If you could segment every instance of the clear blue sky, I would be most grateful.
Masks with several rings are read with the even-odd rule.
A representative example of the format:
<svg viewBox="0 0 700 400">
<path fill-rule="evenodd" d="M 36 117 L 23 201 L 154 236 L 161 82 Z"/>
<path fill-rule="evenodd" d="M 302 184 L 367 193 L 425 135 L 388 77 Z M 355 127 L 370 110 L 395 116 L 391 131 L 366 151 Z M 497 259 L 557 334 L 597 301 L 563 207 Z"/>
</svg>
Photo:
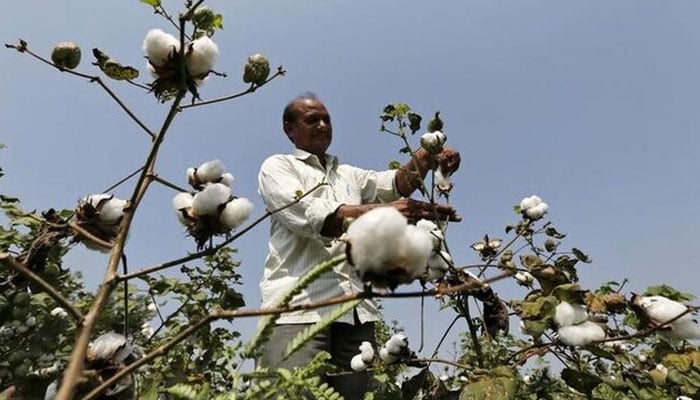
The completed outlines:
<svg viewBox="0 0 700 400">
<path fill-rule="evenodd" d="M 516 219 L 510 208 L 526 195 L 537 194 L 550 204 L 550 216 L 559 230 L 569 234 L 566 243 L 587 251 L 595 262 L 581 269 L 582 284 L 589 288 L 608 280 L 631 279 L 626 291 L 640 291 L 650 284 L 666 283 L 699 296 L 699 271 L 695 253 L 700 224 L 700 141 L 697 132 L 700 127 L 700 4 L 696 1 L 501 1 L 487 0 L 395 1 L 245 0 L 208 3 L 224 15 L 225 29 L 214 37 L 222 53 L 216 69 L 229 74 L 227 79 L 211 77 L 200 92 L 204 100 L 244 89 L 240 77 L 245 56 L 261 51 L 274 66 L 285 65 L 288 75 L 244 99 L 180 113 L 165 142 L 156 172 L 185 186 L 185 168 L 219 157 L 235 176 L 234 192 L 255 202 L 254 217 L 265 211 L 256 193 L 257 168 L 267 156 L 292 149 L 281 131 L 281 111 L 286 102 L 303 91 L 314 91 L 326 102 L 334 121 L 334 141 L 330 150 L 347 163 L 382 170 L 391 159 L 398 158 L 399 141 L 378 131 L 380 110 L 389 102 L 404 101 L 426 117 L 439 109 L 446 122 L 447 143 L 461 151 L 463 163 L 456 176 L 451 200 L 465 220 L 451 227 L 447 237 L 458 265 L 478 262 L 468 245 L 485 235 L 505 237 L 503 227 Z M 67 75 L 5 48 L 0 53 L 0 141 L 9 147 L 0 153 L 0 164 L 7 175 L 0 180 L 0 192 L 21 196 L 26 209 L 72 208 L 79 197 L 100 191 L 141 165 L 148 148 L 148 139 L 97 86 Z M 172 29 L 139 1 L 99 2 L 83 0 L 25 0 L 5 5 L 0 32 L 4 44 L 23 37 L 31 48 L 47 56 L 56 41 L 73 40 L 83 48 L 82 71 L 96 74 L 90 50 L 96 46 L 124 63 L 138 67 L 146 79 L 141 43 L 149 28 Z M 195 249 L 172 214 L 172 190 L 154 184 L 140 210 L 126 250 L 132 270 L 176 257 Z M 249 305 L 256 306 L 269 225 L 265 223 L 236 243 L 245 284 L 241 289 Z M 147 124 L 157 129 L 168 107 L 127 84 L 108 83 Z M 92 286 L 102 278 L 106 257 L 78 247 L 67 257 L 68 266 L 81 271 Z M 386 301 L 387 314 L 409 329 L 412 342 L 417 342 L 417 300 Z M 428 350 L 451 320 L 451 312 L 437 313 L 433 304 L 429 312 Z M 523 290 L 506 283 L 494 286 L 504 298 L 525 294 Z M 233 326 L 249 336 L 255 321 L 237 321 Z M 114 193 L 126 199 L 132 188 L 127 184 Z M 165 0 L 166 8 L 177 12 L 182 3 Z"/>
</svg>

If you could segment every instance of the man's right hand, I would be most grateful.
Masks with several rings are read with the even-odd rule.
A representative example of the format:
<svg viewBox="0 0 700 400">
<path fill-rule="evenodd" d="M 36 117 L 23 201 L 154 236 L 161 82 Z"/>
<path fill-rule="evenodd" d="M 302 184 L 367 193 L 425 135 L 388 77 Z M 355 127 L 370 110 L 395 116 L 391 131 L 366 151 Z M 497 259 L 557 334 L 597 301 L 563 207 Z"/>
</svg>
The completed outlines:
<svg viewBox="0 0 700 400">
<path fill-rule="evenodd" d="M 436 221 L 444 221 L 459 222 L 463 219 L 457 213 L 455 209 L 451 206 L 446 204 L 436 204 L 407 198 L 403 198 L 387 204 L 397 209 L 400 212 L 408 219 L 410 223 L 414 223 L 421 219 Z"/>
</svg>

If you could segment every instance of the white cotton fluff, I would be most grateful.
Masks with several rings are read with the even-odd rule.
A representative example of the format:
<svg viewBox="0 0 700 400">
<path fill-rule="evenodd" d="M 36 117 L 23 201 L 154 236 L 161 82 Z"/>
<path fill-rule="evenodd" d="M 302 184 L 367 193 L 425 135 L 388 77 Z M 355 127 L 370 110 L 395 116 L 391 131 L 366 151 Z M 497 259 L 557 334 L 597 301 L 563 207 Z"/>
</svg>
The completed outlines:
<svg viewBox="0 0 700 400">
<path fill-rule="evenodd" d="M 571 304 L 562 300 L 555 308 L 554 321 L 559 327 L 568 326 L 579 324 L 587 320 L 588 318 L 588 313 L 585 306 L 578 304 Z"/>
<path fill-rule="evenodd" d="M 100 204 L 104 201 L 105 202 L 114 197 L 110 194 L 106 194 L 102 193 L 104 194 L 95 194 L 85 197 L 80 200 L 84 203 L 90 204 L 90 205 L 96 209 L 98 208 Z"/>
<path fill-rule="evenodd" d="M 193 212 L 195 216 L 215 215 L 218 211 L 219 206 L 227 202 L 231 194 L 230 188 L 223 184 L 218 183 L 208 185 L 201 191 L 194 195 L 193 204 Z"/>
<path fill-rule="evenodd" d="M 398 333 L 391 336 L 389 340 L 385 343 L 385 347 L 388 353 L 395 356 L 399 356 L 407 351 L 409 346 L 408 339 L 406 335 L 402 333 Z"/>
<path fill-rule="evenodd" d="M 159 67 L 164 65 L 172 53 L 179 50 L 180 42 L 177 38 L 159 29 L 152 29 L 147 34 L 143 43 L 142 48 L 151 64 Z M 150 64 L 148 69 L 151 69 Z"/>
<path fill-rule="evenodd" d="M 368 367 L 368 365 L 364 362 L 362 358 L 362 354 L 356 354 L 356 355 L 352 357 L 350 364 L 351 369 L 356 372 L 360 372 L 365 371 Z"/>
<path fill-rule="evenodd" d="M 194 184 L 196 180 L 196 169 L 193 167 L 189 167 L 186 171 L 187 182 L 194 186 Z"/>
<path fill-rule="evenodd" d="M 132 349 L 124 336 L 115 332 L 109 332 L 100 336 L 90 343 L 88 349 L 88 355 L 91 360 L 101 360 L 118 362 L 122 362 L 131 353 Z"/>
<path fill-rule="evenodd" d="M 253 208 L 252 202 L 245 198 L 237 198 L 228 202 L 219 216 L 220 223 L 229 229 L 235 229 L 248 219 Z"/>
<path fill-rule="evenodd" d="M 586 321 L 577 325 L 562 326 L 557 331 L 558 337 L 561 342 L 573 346 L 583 346 L 595 341 L 599 341 L 605 339 L 605 331 L 597 324 L 591 321 Z"/>
<path fill-rule="evenodd" d="M 439 193 L 449 193 L 453 187 L 453 185 L 450 178 L 450 174 L 444 174 L 440 168 L 435 169 L 435 185 Z"/>
<path fill-rule="evenodd" d="M 118 223 L 123 216 L 124 210 L 128 202 L 126 200 L 115 198 L 110 198 L 112 199 L 105 201 L 99 211 L 98 217 L 101 222 L 108 225 L 112 225 Z"/>
<path fill-rule="evenodd" d="M 57 308 L 52 309 L 50 313 L 50 315 L 56 317 L 61 318 L 65 318 L 69 315 L 68 314 L 64 309 L 60 307 L 55 307 Z"/>
<path fill-rule="evenodd" d="M 381 276 L 386 276 L 390 270 L 403 269 L 405 273 L 401 278 L 401 283 L 410 282 L 423 273 L 432 250 L 432 241 L 428 233 L 423 230 L 412 225 L 407 225 L 407 220 L 399 211 L 391 207 L 378 207 L 364 214 L 355 220 L 349 227 L 347 233 L 347 238 L 351 245 L 350 250 L 352 261 L 361 276 L 369 272 Z"/>
<path fill-rule="evenodd" d="M 543 217 L 547 213 L 549 208 L 547 203 L 543 202 L 541 198 L 535 195 L 533 195 L 523 199 L 520 204 L 520 208 L 522 213 L 526 216 L 532 220 L 537 220 Z"/>
<path fill-rule="evenodd" d="M 150 323 L 151 322 L 146 322 L 142 324 L 141 329 L 141 334 L 148 339 L 149 339 L 155 334 L 155 330 Z"/>
<path fill-rule="evenodd" d="M 222 174 L 219 182 L 231 188 L 232 188 L 233 182 L 234 182 L 234 178 L 232 174 L 230 173 L 226 173 Z"/>
<path fill-rule="evenodd" d="M 186 64 L 190 76 L 197 77 L 203 77 L 211 71 L 219 56 L 219 51 L 218 47 L 209 37 L 205 35 L 191 42 L 189 51 L 186 57 Z"/>
<path fill-rule="evenodd" d="M 420 141 L 421 147 L 430 153 L 433 154 L 439 153 L 442 149 L 442 147 L 446 140 L 446 135 L 440 131 L 424 133 L 421 137 Z"/>
<path fill-rule="evenodd" d="M 182 224 L 187 226 L 190 223 L 184 215 L 182 211 L 193 207 L 194 197 L 191 193 L 185 192 L 181 192 L 174 197 L 172 201 L 173 207 L 179 222 Z"/>
<path fill-rule="evenodd" d="M 449 267 L 452 263 L 452 258 L 448 252 L 443 250 L 443 251 L 434 252 L 429 258 L 427 264 L 427 268 L 428 272 L 427 279 L 429 281 L 435 281 L 442 278 L 448 271 Z"/>
<path fill-rule="evenodd" d="M 379 351 L 379 356 L 383 363 L 388 364 L 393 364 L 400 358 L 397 356 L 389 353 L 386 347 L 381 347 Z"/>
<path fill-rule="evenodd" d="M 422 229 L 430 234 L 433 245 L 433 250 L 439 250 L 441 247 L 444 240 L 444 235 L 442 231 L 437 224 L 432 221 L 424 219 L 419 220 L 415 223 L 417 227 Z"/>
<path fill-rule="evenodd" d="M 375 352 L 373 347 L 371 343 L 367 341 L 363 341 L 359 347 L 361 357 L 362 361 L 366 364 L 371 364 L 375 356 Z"/>
<path fill-rule="evenodd" d="M 225 166 L 223 162 L 217 159 L 210 161 L 201 164 L 196 170 L 196 177 L 200 183 L 208 183 L 219 182 L 225 172 Z"/>
<path fill-rule="evenodd" d="M 683 304 L 667 298 L 663 296 L 636 296 L 633 301 L 643 309 L 649 318 L 656 324 L 663 324 L 668 321 L 687 311 L 688 307 Z M 669 331 L 660 330 L 660 333 L 673 339 L 686 340 L 700 339 L 700 326 L 693 317 L 692 313 L 688 313 L 669 324 L 673 328 Z"/>
</svg>

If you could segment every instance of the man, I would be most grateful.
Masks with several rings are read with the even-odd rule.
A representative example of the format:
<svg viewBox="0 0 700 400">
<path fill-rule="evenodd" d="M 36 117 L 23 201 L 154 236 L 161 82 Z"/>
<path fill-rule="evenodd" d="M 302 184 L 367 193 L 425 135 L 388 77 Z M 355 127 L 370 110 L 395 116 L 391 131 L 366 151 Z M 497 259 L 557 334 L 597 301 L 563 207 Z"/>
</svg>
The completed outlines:
<svg viewBox="0 0 700 400">
<path fill-rule="evenodd" d="M 332 127 L 330 115 L 323 103 L 314 94 L 306 94 L 291 101 L 283 112 L 283 130 L 296 148 L 291 155 L 272 155 L 263 163 L 259 175 L 259 192 L 268 210 L 275 210 L 294 202 L 297 192 L 312 192 L 297 203 L 271 216 L 271 236 L 261 287 L 263 307 L 273 306 L 280 296 L 289 290 L 306 271 L 318 264 L 344 252 L 344 243 L 336 239 L 342 235 L 346 219 L 355 218 L 377 206 L 393 206 L 412 221 L 423 218 L 460 221 L 453 207 L 407 199 L 420 185 L 427 172 L 438 164 L 450 172 L 459 168 L 459 153 L 449 148 L 434 157 L 420 148 L 407 164 L 398 169 L 380 172 L 339 164 L 337 157 L 325 153 L 332 141 Z M 286 345 L 309 325 L 320 320 L 333 307 L 282 314 L 259 360 L 261 366 L 290 368 L 304 366 L 320 351 L 331 353 L 331 361 L 341 371 L 349 371 L 350 359 L 359 352 L 358 348 L 362 341 L 374 342 L 374 322 L 381 318 L 375 301 L 367 300 L 359 304 L 352 313 L 347 314 L 286 360 L 281 361 Z M 363 291 L 363 285 L 349 264 L 345 263 L 323 275 L 293 299 L 291 304 L 317 302 L 337 296 Z M 348 400 L 362 398 L 368 383 L 367 373 L 351 373 L 328 378 L 329 383 Z"/>
</svg>

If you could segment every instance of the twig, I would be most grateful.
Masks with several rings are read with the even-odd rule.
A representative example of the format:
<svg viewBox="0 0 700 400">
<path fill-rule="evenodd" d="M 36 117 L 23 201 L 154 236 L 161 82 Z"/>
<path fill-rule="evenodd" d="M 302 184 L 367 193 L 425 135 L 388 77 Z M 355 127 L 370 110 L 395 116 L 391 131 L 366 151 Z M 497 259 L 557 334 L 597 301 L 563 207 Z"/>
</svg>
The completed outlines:
<svg viewBox="0 0 700 400">
<path fill-rule="evenodd" d="M 156 174 L 148 174 L 148 178 L 153 180 L 165 186 L 175 190 L 175 191 L 182 192 L 191 192 L 190 190 L 182 188 L 162 178 L 161 178 Z"/>
<path fill-rule="evenodd" d="M 154 140 L 156 136 L 124 103 L 121 100 L 102 80 L 99 76 L 86 74 L 71 70 L 66 69 L 57 65 L 50 61 L 29 50 L 26 41 L 20 39 L 20 45 L 5 44 L 5 47 L 14 49 L 23 53 L 25 52 L 35 58 L 61 71 L 87 80 L 99 84 L 130 118 L 149 135 Z"/>
<path fill-rule="evenodd" d="M 68 222 L 68 227 L 75 231 L 77 234 L 106 249 L 111 249 L 113 246 L 113 244 L 97 237 L 76 223 L 71 221 L 72 222 Z"/>
<path fill-rule="evenodd" d="M 279 66 L 277 72 L 268 78 L 266 81 L 259 85 L 252 84 L 249 88 L 241 92 L 235 94 L 222 97 L 214 99 L 191 104 L 185 105 L 179 107 L 179 111 L 195 107 L 226 101 L 234 99 L 255 92 L 259 88 L 265 85 L 274 79 L 280 76 L 284 76 L 286 73 L 282 66 Z"/>
<path fill-rule="evenodd" d="M 322 182 L 318 184 L 302 195 L 290 203 L 272 211 L 268 211 L 263 215 L 246 227 L 228 239 L 216 246 L 210 247 L 204 250 L 177 259 L 162 263 L 149 267 L 143 268 L 132 273 L 116 277 L 120 281 L 132 279 L 168 268 L 179 265 L 185 262 L 201 258 L 202 257 L 215 254 L 219 250 L 229 244 L 249 231 L 254 227 L 272 215 L 296 204 L 304 198 L 309 195 L 322 186 L 327 184 Z"/>
<path fill-rule="evenodd" d="M 100 193 L 107 193 L 113 190 L 143 170 L 144 167 L 142 166 L 117 182 L 109 187 Z"/>
<path fill-rule="evenodd" d="M 12 257 L 7 253 L 0 253 L 0 263 L 1 263 L 22 275 L 43 290 L 71 315 L 79 326 L 82 322 L 84 317 L 80 311 L 58 291 L 51 285 L 38 275 Z"/>
</svg>

